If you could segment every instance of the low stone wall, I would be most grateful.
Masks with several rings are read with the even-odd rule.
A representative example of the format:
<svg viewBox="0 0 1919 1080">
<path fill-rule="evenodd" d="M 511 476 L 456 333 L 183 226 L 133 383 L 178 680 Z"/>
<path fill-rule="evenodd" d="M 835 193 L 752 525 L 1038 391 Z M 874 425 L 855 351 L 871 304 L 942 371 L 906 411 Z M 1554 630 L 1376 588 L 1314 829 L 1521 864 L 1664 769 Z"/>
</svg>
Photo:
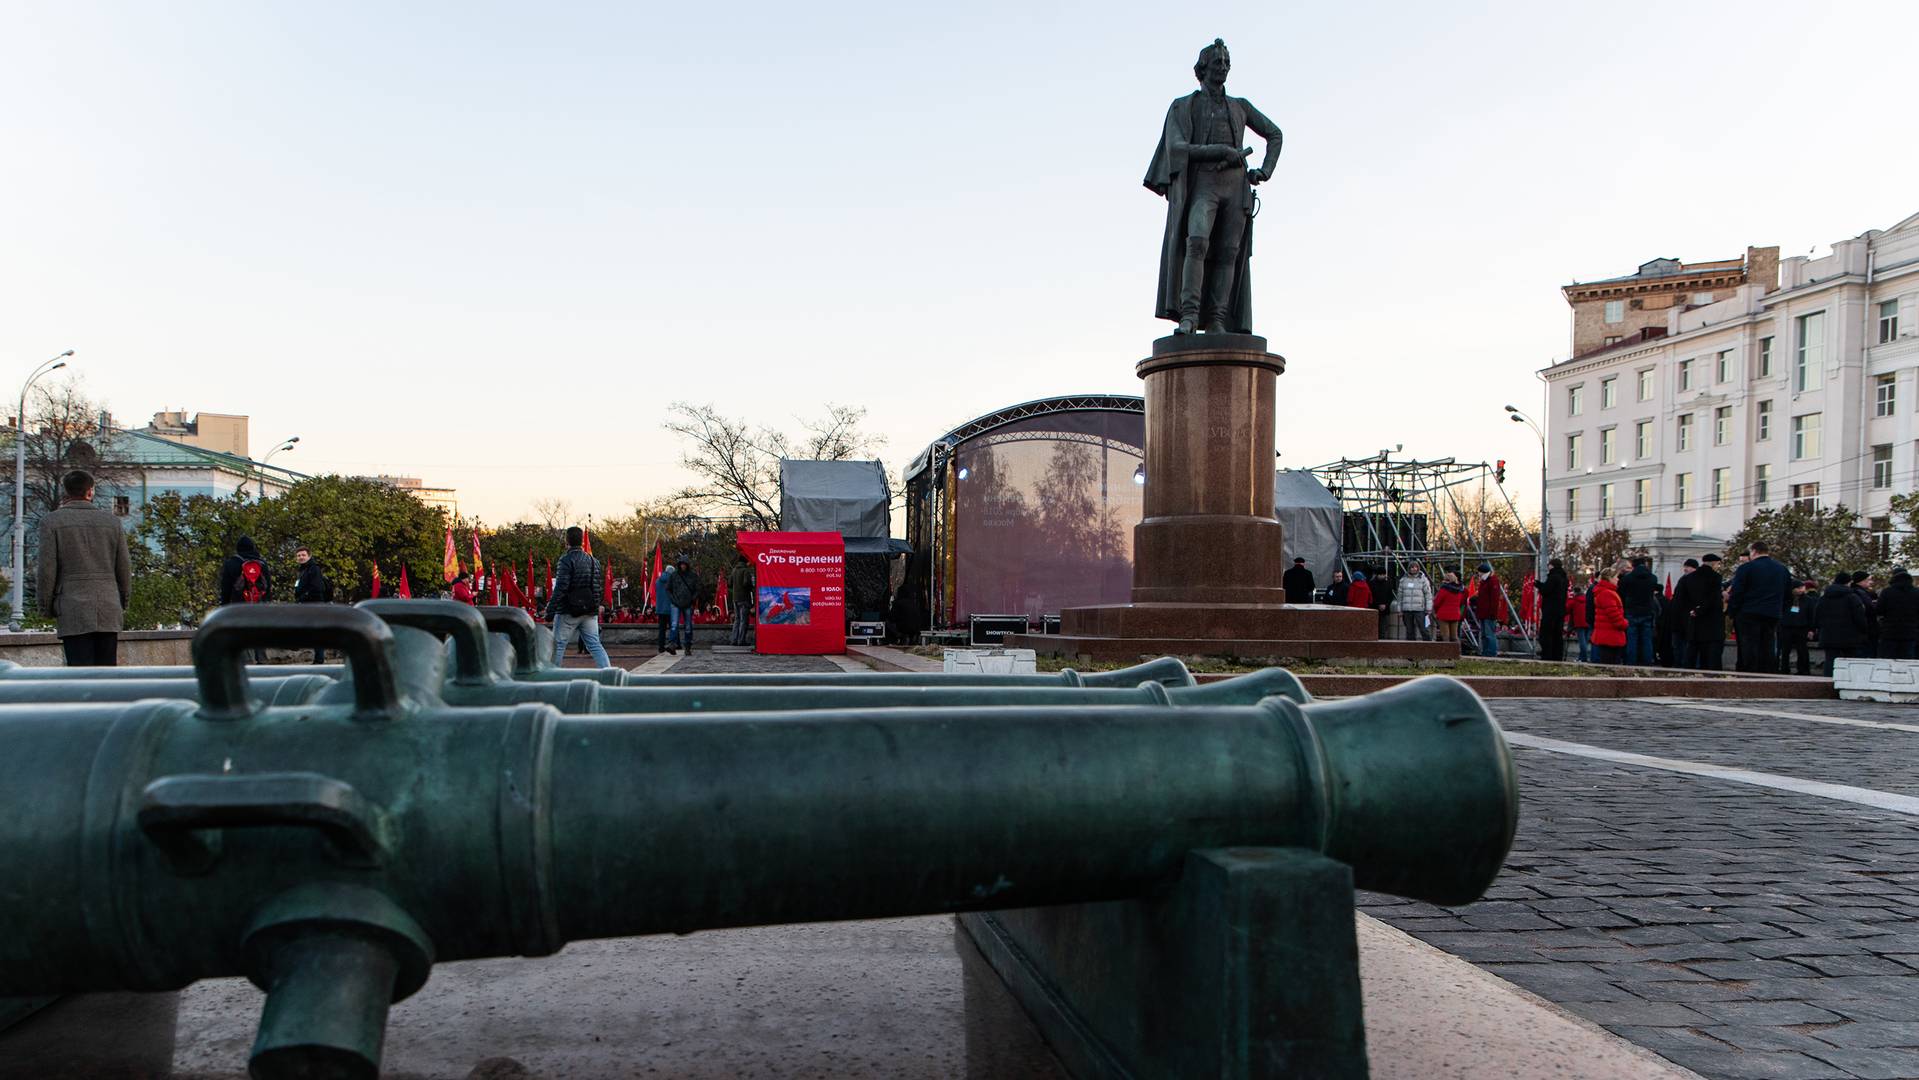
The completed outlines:
<svg viewBox="0 0 1919 1080">
<path fill-rule="evenodd" d="M 119 636 L 118 663 L 123 666 L 171 665 L 190 663 L 191 630 L 164 630 L 160 631 L 126 631 Z M 57 635 L 50 633 L 21 633 L 17 634 L 0 634 L 0 659 L 27 667 L 64 667 L 64 652 Z"/>
<path fill-rule="evenodd" d="M 1640 698 L 1661 697 L 1717 699 L 1833 699 L 1836 695 L 1831 680 L 1813 677 L 1684 677 L 1662 678 L 1583 676 L 1503 676 L 1453 675 L 1483 697 L 1616 698 Z M 1324 675 L 1304 674 L 1299 677 L 1306 689 L 1317 697 L 1358 696 L 1407 682 L 1414 675 Z M 1197 681 L 1206 682 L 1227 676 L 1199 675 Z"/>
</svg>

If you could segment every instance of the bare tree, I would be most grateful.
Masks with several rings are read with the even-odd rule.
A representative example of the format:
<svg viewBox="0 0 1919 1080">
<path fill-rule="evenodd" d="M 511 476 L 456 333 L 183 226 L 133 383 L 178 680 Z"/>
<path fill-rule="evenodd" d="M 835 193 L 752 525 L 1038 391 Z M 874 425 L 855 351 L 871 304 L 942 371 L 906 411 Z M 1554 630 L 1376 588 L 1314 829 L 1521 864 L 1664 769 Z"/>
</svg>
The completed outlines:
<svg viewBox="0 0 1919 1080">
<path fill-rule="evenodd" d="M 696 483 L 668 497 L 671 504 L 693 510 L 722 510 L 749 520 L 759 531 L 779 529 L 780 461 L 785 458 L 821 460 L 858 460 L 874 455 L 885 439 L 861 431 L 865 409 L 829 404 L 825 417 L 800 421 L 803 433 L 797 440 L 779 431 L 720 414 L 714 406 L 676 402 L 670 408 L 666 427 L 686 440 L 681 463 L 696 476 Z"/>
<path fill-rule="evenodd" d="M 140 469 L 126 446 L 113 434 L 104 408 L 85 394 L 80 379 L 75 377 L 35 387 L 28 400 L 28 413 L 15 438 L 25 438 L 25 500 L 29 527 L 40 515 L 58 508 L 62 496 L 61 479 L 69 472 L 79 468 L 93 475 L 102 493 L 138 483 Z M 0 474 L 12 481 L 13 454 L 8 453 Z"/>
<path fill-rule="evenodd" d="M 574 510 L 569 500 L 558 498 L 541 498 L 533 501 L 532 510 L 535 517 L 549 529 L 558 530 L 574 524 Z"/>
</svg>

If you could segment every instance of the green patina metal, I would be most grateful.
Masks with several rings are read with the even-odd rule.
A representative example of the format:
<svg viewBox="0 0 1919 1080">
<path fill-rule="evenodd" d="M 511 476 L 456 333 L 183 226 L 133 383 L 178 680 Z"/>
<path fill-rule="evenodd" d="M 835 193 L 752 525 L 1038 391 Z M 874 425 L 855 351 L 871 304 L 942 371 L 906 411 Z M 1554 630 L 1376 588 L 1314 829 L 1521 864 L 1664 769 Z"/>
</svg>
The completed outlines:
<svg viewBox="0 0 1919 1080">
<path fill-rule="evenodd" d="M 1434 677 L 1362 699 L 1302 705 L 1280 696 L 1252 705 L 997 705 L 731 713 L 567 716 L 544 704 L 452 708 L 417 690 L 417 654 L 447 663 L 447 650 L 422 632 L 352 608 L 307 609 L 293 626 L 269 609 L 232 607 L 213 614 L 193 643 L 201 700 L 60 706 L 0 707 L 0 744 L 13 810 L 0 824 L 0 866 L 35 868 L 0 896 L 0 996 L 178 987 L 202 978 L 245 974 L 269 992 L 253 1060 L 256 1076 L 374 1076 L 387 1004 L 417 990 L 434 961 L 550 953 L 568 941 L 752 925 L 1110 901 L 1153 894 L 1179 876 L 1190 851 L 1247 846 L 1299 849 L 1348 865 L 1357 886 L 1451 905 L 1475 900 L 1494 877 L 1511 842 L 1518 808 L 1510 754 L 1485 706 L 1462 684 Z M 341 650 L 352 677 L 316 702 L 268 707 L 248 695 L 241 658 L 260 644 Z M 453 687 L 477 677 L 453 649 L 454 673 L 428 685 Z M 395 647 L 417 634 L 428 648 Z"/>
</svg>

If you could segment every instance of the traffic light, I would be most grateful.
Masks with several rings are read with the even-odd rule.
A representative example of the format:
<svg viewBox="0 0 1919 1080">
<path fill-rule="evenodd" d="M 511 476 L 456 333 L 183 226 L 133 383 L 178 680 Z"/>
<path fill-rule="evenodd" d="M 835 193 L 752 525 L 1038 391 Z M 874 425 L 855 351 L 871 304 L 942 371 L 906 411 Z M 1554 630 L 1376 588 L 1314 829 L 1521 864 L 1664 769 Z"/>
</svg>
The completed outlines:
<svg viewBox="0 0 1919 1080">
<path fill-rule="evenodd" d="M 1504 459 L 1500 459 L 1496 461 L 1494 473 L 1495 480 L 1497 484 L 1503 485 L 1505 480 L 1506 467 L 1506 463 Z"/>
</svg>

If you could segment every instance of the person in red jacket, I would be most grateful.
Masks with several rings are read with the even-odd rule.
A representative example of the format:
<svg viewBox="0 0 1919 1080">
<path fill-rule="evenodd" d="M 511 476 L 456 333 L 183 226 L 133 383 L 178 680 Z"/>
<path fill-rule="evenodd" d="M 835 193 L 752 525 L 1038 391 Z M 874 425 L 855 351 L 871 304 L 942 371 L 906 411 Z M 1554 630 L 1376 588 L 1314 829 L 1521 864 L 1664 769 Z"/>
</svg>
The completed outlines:
<svg viewBox="0 0 1919 1080">
<path fill-rule="evenodd" d="M 1578 647 L 1577 662 L 1586 663 L 1591 661 L 1591 624 L 1587 614 L 1587 595 L 1589 588 L 1588 574 L 1581 572 L 1576 574 L 1569 590 L 1566 608 L 1568 628 L 1573 631 Z"/>
<path fill-rule="evenodd" d="M 1507 615 L 1502 586 L 1490 563 L 1482 562 L 1478 567 L 1476 587 L 1471 596 L 1470 609 L 1476 621 L 1481 637 L 1481 656 L 1492 657 L 1498 656 L 1497 634 Z"/>
<path fill-rule="evenodd" d="M 1596 648 L 1598 663 L 1620 664 L 1624 662 L 1628 624 L 1617 586 L 1618 571 L 1616 567 L 1608 567 L 1601 571 L 1600 579 L 1594 586 L 1594 625 L 1591 631 L 1592 641 Z"/>
<path fill-rule="evenodd" d="M 1373 608 L 1373 601 L 1371 587 L 1364 572 L 1355 571 L 1352 576 L 1352 580 L 1347 593 L 1347 606 L 1358 608 Z"/>
<path fill-rule="evenodd" d="M 1442 582 L 1434 592 L 1434 618 L 1437 625 L 1437 640 L 1458 642 L 1458 627 L 1464 616 L 1466 597 L 1465 588 L 1460 584 L 1457 573 L 1449 571 L 1444 574 Z"/>
<path fill-rule="evenodd" d="M 470 605 L 476 605 L 477 601 L 476 595 L 470 583 L 471 573 L 462 569 L 450 586 L 451 599 Z"/>
</svg>

